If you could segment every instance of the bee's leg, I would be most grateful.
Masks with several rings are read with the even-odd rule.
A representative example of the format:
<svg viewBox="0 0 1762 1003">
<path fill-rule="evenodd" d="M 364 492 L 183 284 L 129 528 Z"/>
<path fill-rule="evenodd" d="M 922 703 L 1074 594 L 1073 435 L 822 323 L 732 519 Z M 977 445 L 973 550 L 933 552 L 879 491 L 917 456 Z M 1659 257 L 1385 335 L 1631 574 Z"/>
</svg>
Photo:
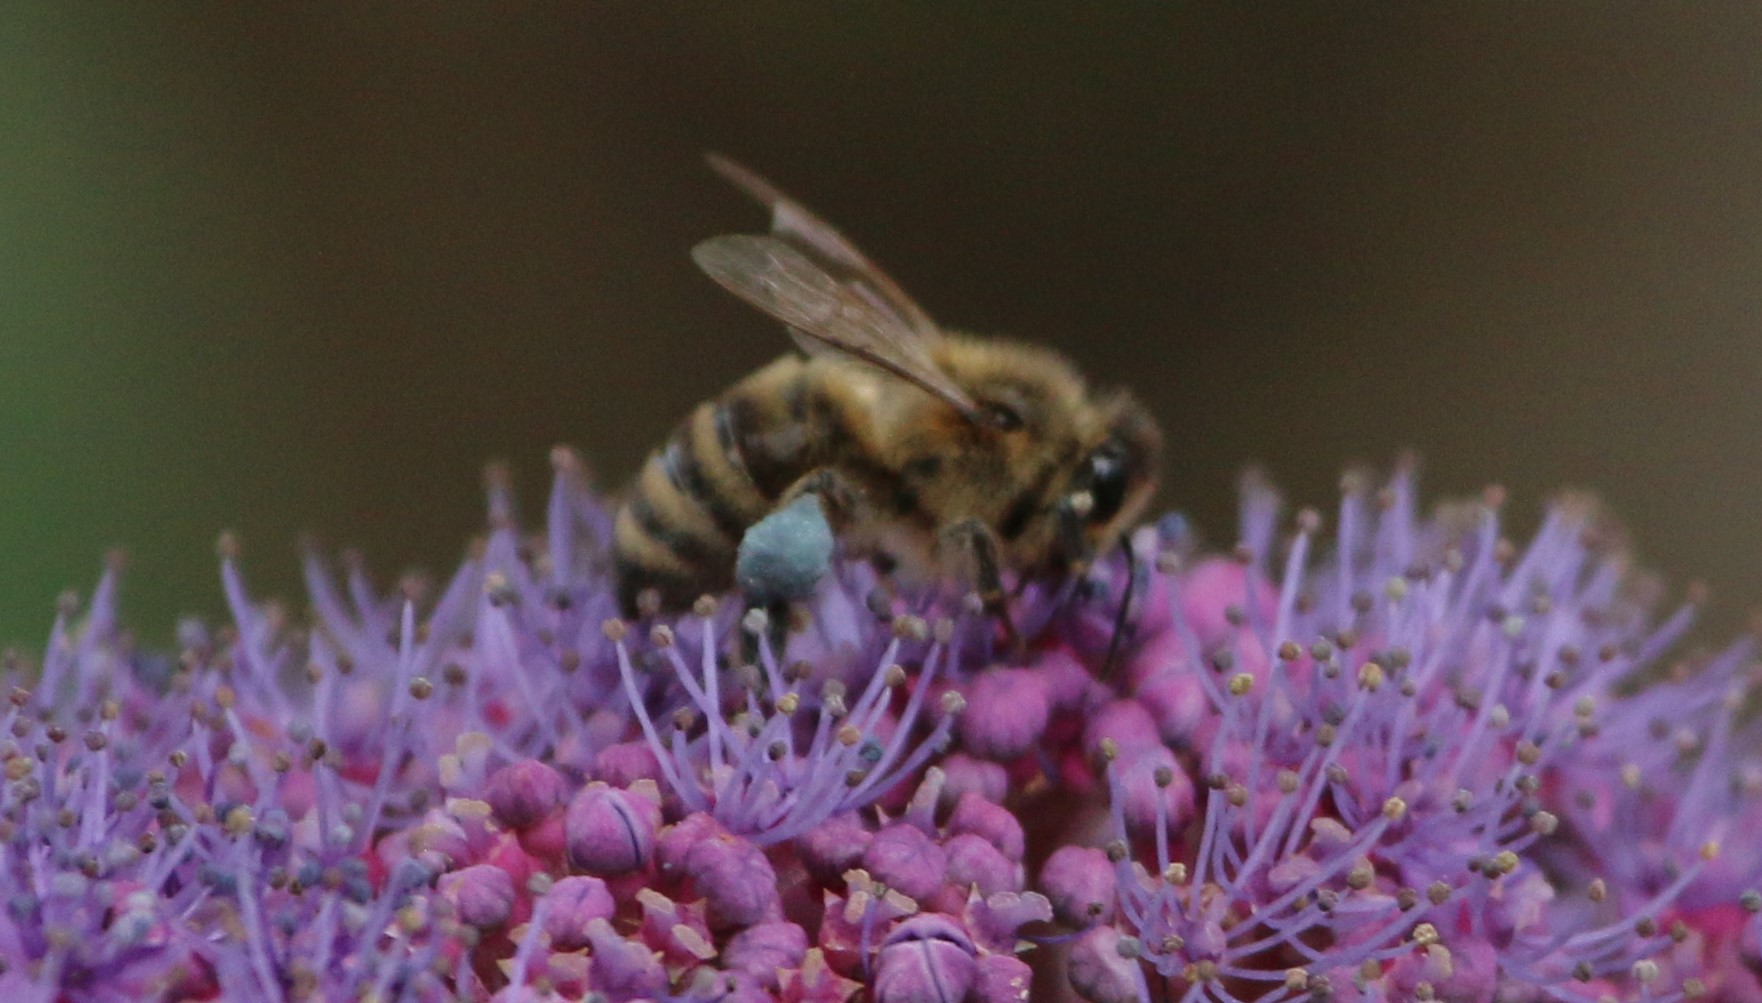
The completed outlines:
<svg viewBox="0 0 1762 1003">
<path fill-rule="evenodd" d="M 898 593 L 898 584 L 895 575 L 899 565 L 898 558 L 884 549 L 876 549 L 868 558 L 877 580 L 864 600 L 871 613 L 884 623 L 890 623 L 894 618 L 892 604 Z"/>
<path fill-rule="evenodd" d="M 785 490 L 776 503 L 780 509 L 806 495 L 815 495 L 820 499 L 825 517 L 835 530 L 848 526 L 860 518 L 859 508 L 862 504 L 862 497 L 857 487 L 844 473 L 833 467 L 819 467 L 800 477 Z"/>
<path fill-rule="evenodd" d="M 1122 599 L 1116 613 L 1112 633 L 1099 678 L 1104 682 L 1109 681 L 1123 641 L 1132 628 L 1128 621 L 1130 607 L 1133 600 L 1138 577 L 1137 558 L 1129 532 L 1121 532 L 1118 544 L 1127 556 L 1127 567 Z"/>
<path fill-rule="evenodd" d="M 829 528 L 836 531 L 859 520 L 860 493 L 841 471 L 828 467 L 821 467 L 810 471 L 791 484 L 777 499 L 775 511 L 781 512 L 810 494 L 819 500 L 821 512 Z M 792 599 L 811 591 L 815 580 L 805 576 L 791 582 L 786 594 L 771 596 L 748 607 L 764 610 L 768 625 L 763 633 L 775 658 L 782 661 L 794 614 Z M 742 655 L 751 663 L 758 659 L 758 634 L 746 634 Z M 822 559 L 831 555 L 819 554 Z"/>
<path fill-rule="evenodd" d="M 1080 577 L 1088 571 L 1093 557 L 1092 549 L 1085 535 L 1083 517 L 1073 499 L 1068 497 L 1057 506 L 1055 515 L 1059 544 L 1067 565 L 1067 569 L 1072 575 Z"/>
<path fill-rule="evenodd" d="M 968 581 L 976 587 L 978 597 L 985 612 L 997 618 L 1005 629 L 1012 651 L 1019 656 L 1024 651 L 1025 642 L 1015 629 L 1007 604 L 1007 595 L 1003 586 L 998 542 L 991 528 L 979 520 L 969 518 L 951 524 L 941 529 L 940 538 L 945 554 L 964 556 Z"/>
</svg>

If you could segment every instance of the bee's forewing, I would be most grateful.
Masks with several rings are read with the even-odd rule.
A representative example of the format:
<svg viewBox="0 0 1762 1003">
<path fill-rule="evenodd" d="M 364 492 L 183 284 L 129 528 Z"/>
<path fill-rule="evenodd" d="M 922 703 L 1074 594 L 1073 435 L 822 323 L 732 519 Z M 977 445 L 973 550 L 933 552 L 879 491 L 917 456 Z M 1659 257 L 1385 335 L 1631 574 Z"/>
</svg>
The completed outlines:
<svg viewBox="0 0 1762 1003">
<path fill-rule="evenodd" d="M 895 315 L 903 329 L 902 336 L 931 340 L 941 337 L 940 330 L 929 316 L 903 289 L 835 228 L 752 170 L 715 153 L 707 156 L 711 168 L 772 211 L 772 235 L 796 247 L 840 283 L 855 289 L 879 308 Z"/>
<path fill-rule="evenodd" d="M 773 235 L 727 235 L 703 241 L 692 250 L 694 260 L 711 278 L 737 296 L 788 325 L 792 332 L 839 354 L 871 364 L 926 390 L 971 418 L 977 414 L 973 401 L 931 360 L 925 342 L 890 311 L 870 297 L 840 281 L 792 244 Z"/>
</svg>

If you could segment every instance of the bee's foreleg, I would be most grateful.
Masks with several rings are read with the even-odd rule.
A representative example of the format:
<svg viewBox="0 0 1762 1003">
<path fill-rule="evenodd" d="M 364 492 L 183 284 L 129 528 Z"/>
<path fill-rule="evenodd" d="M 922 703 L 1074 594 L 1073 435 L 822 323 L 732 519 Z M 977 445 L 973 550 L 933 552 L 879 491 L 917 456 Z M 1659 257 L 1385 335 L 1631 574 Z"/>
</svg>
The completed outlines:
<svg viewBox="0 0 1762 1003">
<path fill-rule="evenodd" d="M 992 529 L 980 520 L 968 518 L 950 524 L 942 529 L 939 535 L 944 554 L 960 560 L 968 582 L 972 584 L 985 612 L 997 618 L 1004 628 L 1013 652 L 1019 655 L 1025 647 L 1024 639 L 1017 633 L 1009 612 L 1003 581 L 998 541 Z"/>
<path fill-rule="evenodd" d="M 1129 532 L 1121 532 L 1119 539 L 1119 545 L 1126 555 L 1127 565 L 1123 595 L 1115 616 L 1113 629 L 1099 678 L 1108 682 L 1121 649 L 1122 642 L 1133 628 L 1128 619 L 1137 584 L 1138 572 L 1137 556 Z"/>
<path fill-rule="evenodd" d="M 1083 517 L 1078 505 L 1073 498 L 1066 498 L 1057 505 L 1055 517 L 1060 549 L 1070 573 L 1080 578 L 1088 571 L 1093 557 L 1092 549 L 1085 532 Z"/>
</svg>

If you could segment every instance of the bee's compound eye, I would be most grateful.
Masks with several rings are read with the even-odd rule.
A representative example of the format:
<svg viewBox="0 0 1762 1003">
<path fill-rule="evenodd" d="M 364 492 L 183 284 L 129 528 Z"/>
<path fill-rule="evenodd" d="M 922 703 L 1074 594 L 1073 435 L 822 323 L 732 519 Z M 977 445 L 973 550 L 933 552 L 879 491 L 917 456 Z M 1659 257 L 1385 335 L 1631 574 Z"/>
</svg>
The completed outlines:
<svg viewBox="0 0 1762 1003">
<path fill-rule="evenodd" d="M 1123 506 L 1127 492 L 1128 473 L 1125 455 L 1118 443 L 1110 440 L 1090 455 L 1087 461 L 1088 490 L 1094 502 L 1087 519 L 1093 523 L 1104 523 L 1113 519 Z"/>
</svg>

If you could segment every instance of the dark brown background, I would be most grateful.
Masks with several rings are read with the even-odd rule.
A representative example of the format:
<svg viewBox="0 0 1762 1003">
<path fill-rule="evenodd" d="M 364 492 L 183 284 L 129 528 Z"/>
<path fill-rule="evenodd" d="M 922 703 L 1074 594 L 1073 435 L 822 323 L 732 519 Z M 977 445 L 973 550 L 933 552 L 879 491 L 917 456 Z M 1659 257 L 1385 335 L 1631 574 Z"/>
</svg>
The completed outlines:
<svg viewBox="0 0 1762 1003">
<path fill-rule="evenodd" d="M 58 588 L 89 581 L 102 548 L 121 541 L 135 552 L 128 602 L 140 624 L 162 631 L 180 610 L 216 611 L 210 540 L 224 526 L 241 530 L 256 583 L 291 592 L 299 532 L 362 546 L 381 570 L 449 563 L 478 522 L 477 467 L 488 457 L 510 458 L 535 512 L 552 442 L 576 442 L 615 484 L 687 407 L 785 347 L 777 330 L 694 274 L 685 251 L 703 235 L 758 226 L 762 217 L 700 166 L 703 150 L 722 150 L 771 175 L 855 236 L 944 322 L 1058 344 L 1101 381 L 1129 383 L 1151 402 L 1170 434 L 1167 499 L 1228 540 L 1236 471 L 1258 459 L 1299 499 L 1331 506 L 1340 467 L 1417 447 L 1433 493 L 1506 483 L 1521 518 L 1562 485 L 1594 486 L 1628 518 L 1651 564 L 1713 583 L 1728 618 L 1762 598 L 1762 339 L 1762 5 L 1517 4 L 1107 7 L 851 4 L 74 6 L 43 3 L 18 18 L 3 56 L 6 304 L 0 307 L 1 637 L 37 642 Z"/>
</svg>

